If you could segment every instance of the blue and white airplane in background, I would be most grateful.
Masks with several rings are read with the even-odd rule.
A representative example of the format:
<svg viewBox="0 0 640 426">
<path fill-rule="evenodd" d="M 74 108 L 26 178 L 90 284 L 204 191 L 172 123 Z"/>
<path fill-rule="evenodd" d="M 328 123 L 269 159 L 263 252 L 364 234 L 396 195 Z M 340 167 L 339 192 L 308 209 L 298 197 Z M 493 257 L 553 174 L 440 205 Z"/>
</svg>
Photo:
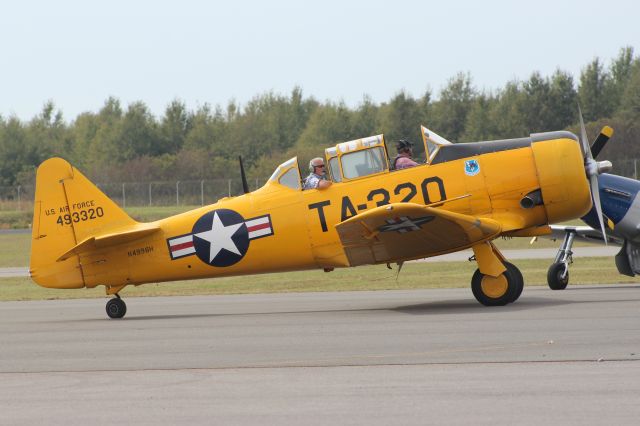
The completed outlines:
<svg viewBox="0 0 640 426">
<path fill-rule="evenodd" d="M 602 207 L 602 223 L 599 220 L 595 205 L 582 219 L 588 226 L 573 226 L 551 225 L 552 233 L 548 237 L 555 239 L 564 239 L 554 262 L 548 270 L 547 279 L 549 287 L 554 290 L 560 290 L 565 289 L 569 281 L 569 266 L 572 262 L 572 254 L 571 247 L 576 238 L 591 242 L 622 246 L 615 258 L 616 267 L 620 273 L 631 277 L 640 274 L 640 196 L 640 181 L 611 174 L 604 173 L 598 176 L 598 183 L 600 203 Z M 592 156 L 596 157 L 614 132 L 610 127 L 605 126 L 591 148 Z M 604 221 L 606 228 L 601 226 Z"/>
</svg>

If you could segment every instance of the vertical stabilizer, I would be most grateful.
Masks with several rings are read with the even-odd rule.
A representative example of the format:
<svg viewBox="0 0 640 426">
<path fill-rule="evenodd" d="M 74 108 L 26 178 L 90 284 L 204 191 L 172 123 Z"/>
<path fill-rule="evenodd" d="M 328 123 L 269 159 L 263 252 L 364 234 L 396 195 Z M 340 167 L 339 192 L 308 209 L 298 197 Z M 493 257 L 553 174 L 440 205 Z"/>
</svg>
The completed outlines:
<svg viewBox="0 0 640 426">
<path fill-rule="evenodd" d="M 85 285 L 80 262 L 78 256 L 73 256 L 62 261 L 58 261 L 61 255 L 91 236 L 112 229 L 114 230 L 137 223 L 76 169 L 66 161 L 60 158 L 52 158 L 42 163 L 37 170 L 32 235 L 30 268 L 32 280 L 45 287 L 62 288 L 79 288 Z"/>
</svg>

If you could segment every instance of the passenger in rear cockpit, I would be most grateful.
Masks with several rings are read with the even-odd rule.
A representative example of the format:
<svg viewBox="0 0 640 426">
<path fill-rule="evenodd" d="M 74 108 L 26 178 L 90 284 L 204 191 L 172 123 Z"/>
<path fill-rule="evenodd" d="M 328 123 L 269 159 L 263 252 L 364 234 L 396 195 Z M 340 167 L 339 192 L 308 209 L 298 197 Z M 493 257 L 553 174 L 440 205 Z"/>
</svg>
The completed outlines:
<svg viewBox="0 0 640 426">
<path fill-rule="evenodd" d="M 412 151 L 413 147 L 413 143 L 405 139 L 401 139 L 397 142 L 396 146 L 398 154 L 393 161 L 393 169 L 398 170 L 413 167 L 419 164 L 412 159 L 413 152 Z"/>
</svg>

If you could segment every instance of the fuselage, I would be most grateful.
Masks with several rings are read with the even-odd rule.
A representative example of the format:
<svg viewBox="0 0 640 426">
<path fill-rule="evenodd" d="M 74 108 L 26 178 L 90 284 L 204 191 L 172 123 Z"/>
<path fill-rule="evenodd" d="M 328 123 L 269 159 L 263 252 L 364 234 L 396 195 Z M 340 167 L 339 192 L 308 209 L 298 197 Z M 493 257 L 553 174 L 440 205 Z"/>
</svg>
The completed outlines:
<svg viewBox="0 0 640 426">
<path fill-rule="evenodd" d="M 256 273 L 350 266 L 334 226 L 351 217 L 372 208 L 392 203 L 408 202 L 429 205 L 450 200 L 440 208 L 471 216 L 495 219 L 501 223 L 503 233 L 533 229 L 551 222 L 557 222 L 581 216 L 591 207 L 588 184 L 585 178 L 580 149 L 574 138 L 564 133 L 545 138 L 454 145 L 427 164 L 408 169 L 383 172 L 357 179 L 335 183 L 327 190 L 297 190 L 282 185 L 274 178 L 259 190 L 238 197 L 222 199 L 217 203 L 157 222 L 163 232 L 120 250 L 111 250 L 108 255 L 119 259 L 101 263 L 87 262 L 103 270 L 95 272 L 95 286 L 105 281 L 136 283 Z M 213 242 L 205 239 L 219 233 L 232 222 L 239 223 L 268 223 L 266 234 L 253 239 L 249 230 L 246 237 L 232 239 L 236 254 L 232 246 L 212 253 Z M 544 203 L 523 209 L 521 202 L 525 195 L 540 188 Z M 114 271 L 108 264 L 129 265 Z M 477 170 L 469 170 L 469 161 L 476 161 Z M 183 252 L 171 249 L 176 241 Z M 235 212 L 241 219 L 233 219 L 228 212 Z M 213 224 L 202 229 L 202 224 Z"/>
<path fill-rule="evenodd" d="M 382 156 L 386 164 L 378 162 L 376 171 L 357 175 L 359 167 L 339 166 L 343 177 L 326 190 L 301 190 L 299 165 L 294 159 L 282 164 L 262 188 L 241 196 L 221 199 L 217 203 L 149 224 L 134 224 L 116 205 L 62 159 L 51 161 L 38 171 L 34 223 L 31 269 L 33 280 L 46 287 L 67 288 L 106 286 L 113 294 L 126 285 L 211 277 L 351 266 L 335 226 L 358 214 L 387 204 L 410 203 L 435 207 L 479 219 L 490 219 L 499 223 L 501 235 L 534 235 L 546 225 L 584 216 L 591 207 L 591 198 L 577 137 L 569 132 L 535 134 L 527 138 L 443 146 L 424 164 L 409 169 L 390 171 L 387 155 Z M 413 258 L 435 255 L 426 247 Z M 450 251 L 472 247 L 473 240 Z M 83 203 L 73 202 L 74 193 L 83 198 Z M 526 203 L 522 199 L 531 194 L 539 194 Z M 117 225 L 110 226 L 110 217 L 117 217 Z"/>
</svg>

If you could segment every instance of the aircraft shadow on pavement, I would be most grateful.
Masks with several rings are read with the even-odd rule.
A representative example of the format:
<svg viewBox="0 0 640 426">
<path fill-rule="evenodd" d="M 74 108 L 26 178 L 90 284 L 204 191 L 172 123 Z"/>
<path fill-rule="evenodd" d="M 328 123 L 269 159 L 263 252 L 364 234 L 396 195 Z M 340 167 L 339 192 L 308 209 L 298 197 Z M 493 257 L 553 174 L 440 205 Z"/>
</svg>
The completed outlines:
<svg viewBox="0 0 640 426">
<path fill-rule="evenodd" d="M 480 305 L 473 299 L 436 300 L 407 305 L 395 306 L 388 306 L 356 307 L 349 309 L 333 309 L 329 308 L 318 310 L 288 310 L 261 312 L 260 311 L 196 313 L 190 314 L 132 315 L 123 320 L 124 322 L 135 321 L 172 320 L 221 317 L 283 315 L 326 314 L 360 312 L 390 311 L 413 315 L 454 315 L 468 313 L 504 313 L 574 304 L 592 303 L 640 302 L 640 292 L 634 297 L 575 300 L 564 298 L 555 298 L 554 295 L 573 294 L 586 290 L 597 290 L 609 291 L 617 289 L 628 289 L 632 287 L 640 289 L 640 285 L 621 285 L 617 286 L 589 287 L 569 287 L 562 291 L 557 292 L 547 291 L 544 297 L 533 295 L 524 294 L 517 302 L 506 306 L 488 307 Z M 87 318 L 62 320 L 57 322 L 87 322 Z M 113 321 L 106 318 L 95 318 L 94 321 Z"/>
<path fill-rule="evenodd" d="M 542 308 L 546 307 L 562 305 L 573 302 L 565 300 L 558 300 L 534 297 L 519 299 L 516 303 L 505 306 L 501 306 L 489 307 L 480 305 L 474 300 L 449 300 L 429 302 L 422 303 L 397 307 L 391 310 L 398 312 L 415 315 L 444 315 L 448 314 L 452 315 L 468 313 L 476 314 L 485 312 L 487 313 L 510 312 Z"/>
<path fill-rule="evenodd" d="M 388 307 L 380 306 L 368 308 L 336 309 L 312 310 L 257 312 L 209 313 L 195 314 L 176 314 L 136 316 L 127 317 L 124 321 L 164 320 L 169 319 L 174 320 L 200 318 L 248 316 L 293 315 L 316 314 L 352 313 L 361 312 L 373 312 L 377 311 L 386 312 L 390 311 L 416 315 L 436 315 L 485 312 L 498 312 L 502 310 L 515 311 L 559 305 L 573 302 L 534 297 L 524 301 L 519 301 L 515 304 L 504 307 L 486 307 L 478 304 L 473 300 L 445 300 L 394 307 Z"/>
<path fill-rule="evenodd" d="M 525 294 L 515 303 L 504 306 L 488 307 L 477 304 L 474 300 L 445 300 L 421 303 L 397 307 L 390 310 L 415 315 L 435 315 L 488 312 L 511 312 L 574 304 L 593 303 L 611 303 L 640 301 L 640 292 L 636 297 L 612 298 L 577 300 L 562 298 L 551 298 L 556 294 L 560 295 L 564 292 L 571 294 L 585 290 L 602 290 L 609 291 L 617 289 L 627 289 L 631 286 L 620 285 L 622 286 L 590 287 L 570 287 L 558 293 L 555 292 L 549 293 L 550 297 L 528 296 Z"/>
</svg>

